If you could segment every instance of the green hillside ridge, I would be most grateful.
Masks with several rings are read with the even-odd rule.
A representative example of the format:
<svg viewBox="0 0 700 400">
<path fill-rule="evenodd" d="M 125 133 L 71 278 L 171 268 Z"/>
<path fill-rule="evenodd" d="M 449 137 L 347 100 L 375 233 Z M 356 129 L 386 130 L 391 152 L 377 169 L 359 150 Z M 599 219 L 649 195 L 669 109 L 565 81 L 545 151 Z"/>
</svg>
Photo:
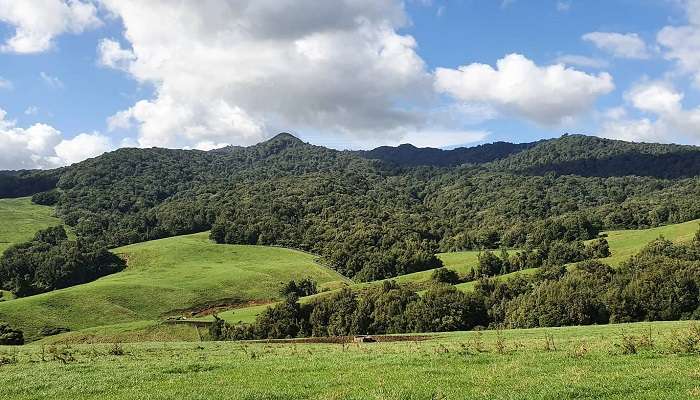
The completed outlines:
<svg viewBox="0 0 700 400">
<path fill-rule="evenodd" d="M 90 283 L 39 295 L 0 303 L 0 319 L 23 330 L 29 338 L 35 338 L 43 327 L 67 327 L 73 330 L 127 322 L 160 319 L 169 313 L 180 314 L 189 309 L 224 302 L 231 304 L 247 304 L 253 302 L 270 302 L 278 299 L 280 286 L 289 280 L 309 277 L 317 281 L 321 287 L 334 287 L 349 281 L 335 272 L 316 263 L 312 255 L 289 249 L 258 246 L 218 245 L 208 241 L 208 233 L 200 233 L 131 245 L 113 250 L 128 261 L 128 269 Z"/>
<path fill-rule="evenodd" d="M 0 254 L 13 244 L 23 242 L 32 238 L 37 231 L 51 226 L 55 226 L 63 224 L 61 220 L 53 216 L 55 211 L 53 207 L 38 205 L 31 203 L 29 196 L 24 198 L 4 199 L 0 199 L 0 237 Z"/>
<path fill-rule="evenodd" d="M 698 230 L 700 219 L 683 223 L 670 225 L 655 228 L 638 230 L 621 230 L 604 232 L 610 245 L 611 256 L 599 260 L 612 266 L 617 266 L 622 262 L 639 251 L 648 243 L 660 237 L 664 237 L 675 242 L 685 242 L 691 240 Z M 469 272 L 478 262 L 478 251 L 465 251 L 450 253 L 442 253 L 437 256 L 444 262 L 445 267 L 456 271 L 461 274 Z M 254 321 L 255 317 L 265 309 L 267 305 L 228 310 L 218 315 L 229 322 L 241 322 L 248 323 Z M 433 269 L 416 273 L 405 275 L 392 279 L 401 284 L 429 282 Z M 508 279 L 515 276 L 526 276 L 536 273 L 537 269 L 529 269 L 499 276 L 495 279 Z M 472 291 L 477 281 L 471 281 L 455 285 L 459 289 L 465 291 Z M 364 283 L 356 286 L 367 286 L 375 283 Z"/>
</svg>

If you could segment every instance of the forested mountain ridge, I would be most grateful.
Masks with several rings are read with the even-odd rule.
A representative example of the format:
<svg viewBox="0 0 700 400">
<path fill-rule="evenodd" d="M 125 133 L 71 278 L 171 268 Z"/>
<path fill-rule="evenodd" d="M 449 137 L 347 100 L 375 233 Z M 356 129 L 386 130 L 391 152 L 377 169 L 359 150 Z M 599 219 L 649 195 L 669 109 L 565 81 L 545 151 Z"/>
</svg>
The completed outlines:
<svg viewBox="0 0 700 400">
<path fill-rule="evenodd" d="M 546 247 L 553 242 L 591 239 L 602 229 L 648 227 L 700 218 L 700 159 L 697 147 L 689 146 L 632 143 L 574 135 L 528 144 L 514 145 L 500 143 L 438 154 L 469 154 L 469 162 L 453 166 L 409 165 L 401 158 L 370 159 L 366 157 L 391 153 L 390 149 L 362 153 L 334 150 L 308 144 L 288 134 L 280 134 L 272 139 L 250 147 L 229 147 L 212 151 L 153 149 L 121 149 L 71 166 L 59 171 L 57 213 L 81 238 L 110 247 L 181 234 L 210 230 L 212 239 L 222 243 L 280 245 L 312 251 L 343 274 L 359 280 L 379 279 L 440 266 L 434 252 L 500 247 Z M 431 160 L 436 150 L 403 147 L 417 160 Z M 40 172 L 38 176 L 58 172 Z"/>
<path fill-rule="evenodd" d="M 384 146 L 366 151 L 354 151 L 354 153 L 364 158 L 381 160 L 405 167 L 413 167 L 422 165 L 443 167 L 456 166 L 463 164 L 483 164 L 507 157 L 535 146 L 541 142 L 515 144 L 504 142 L 495 142 L 467 148 L 463 147 L 447 150 L 432 148 L 418 148 L 410 144 L 402 144 L 396 147 Z"/>
</svg>

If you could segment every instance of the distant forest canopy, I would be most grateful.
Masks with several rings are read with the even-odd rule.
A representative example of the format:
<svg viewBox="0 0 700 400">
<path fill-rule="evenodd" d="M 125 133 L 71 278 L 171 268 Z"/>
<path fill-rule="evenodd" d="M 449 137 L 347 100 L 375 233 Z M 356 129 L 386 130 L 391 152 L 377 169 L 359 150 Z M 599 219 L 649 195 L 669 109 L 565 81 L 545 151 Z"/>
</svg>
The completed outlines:
<svg viewBox="0 0 700 400">
<path fill-rule="evenodd" d="M 644 228 L 700 218 L 700 148 L 691 146 L 633 143 L 576 135 L 524 144 L 498 143 L 454 150 L 420 149 L 410 146 L 362 151 L 339 151 L 307 144 L 288 134 L 283 134 L 251 147 L 228 147 L 212 151 L 153 149 L 122 149 L 58 170 L 0 174 L 0 193 L 23 195 L 59 188 L 57 193 L 36 196 L 39 202 L 56 202 L 58 214 L 83 241 L 109 247 L 212 229 L 211 238 L 220 243 L 279 245 L 315 252 L 338 271 L 357 280 L 374 280 L 442 266 L 435 252 L 506 247 L 546 249 L 560 241 L 571 242 L 595 238 L 601 230 L 615 228 Z M 55 185 L 43 184 L 57 177 Z"/>
</svg>

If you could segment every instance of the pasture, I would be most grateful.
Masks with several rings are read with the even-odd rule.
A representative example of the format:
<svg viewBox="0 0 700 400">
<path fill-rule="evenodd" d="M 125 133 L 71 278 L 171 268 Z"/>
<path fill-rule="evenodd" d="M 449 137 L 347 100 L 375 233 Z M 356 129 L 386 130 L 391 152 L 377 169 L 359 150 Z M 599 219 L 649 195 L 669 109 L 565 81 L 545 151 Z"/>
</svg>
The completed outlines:
<svg viewBox="0 0 700 400">
<path fill-rule="evenodd" d="M 428 335 L 429 340 L 410 340 L 401 342 L 350 344 L 321 344 L 230 342 L 105 344 L 64 346 L 29 345 L 17 348 L 0 348 L 0 387 L 5 398 L 20 399 L 248 399 L 620 399 L 685 399 L 700 396 L 700 364 L 695 347 L 689 348 L 681 344 L 698 335 L 698 327 L 691 322 L 661 322 L 616 325 L 497 331 L 441 333 Z"/>
</svg>

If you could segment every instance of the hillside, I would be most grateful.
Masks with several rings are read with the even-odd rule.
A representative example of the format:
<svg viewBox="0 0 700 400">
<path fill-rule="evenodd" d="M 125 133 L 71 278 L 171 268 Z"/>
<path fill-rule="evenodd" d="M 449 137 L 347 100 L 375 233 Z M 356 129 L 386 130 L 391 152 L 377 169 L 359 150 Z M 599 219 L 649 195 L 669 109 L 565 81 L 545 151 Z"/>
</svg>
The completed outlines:
<svg viewBox="0 0 700 400">
<path fill-rule="evenodd" d="M 114 251 L 129 261 L 126 270 L 87 284 L 43 294 L 0 303 L 0 319 L 23 329 L 30 338 L 35 337 L 42 327 L 67 327 L 74 330 L 103 325 L 144 320 L 150 320 L 218 304 L 241 305 L 258 302 L 270 302 L 280 298 L 278 292 L 282 284 L 290 280 L 311 277 L 322 287 L 335 287 L 347 280 L 334 272 L 315 263 L 311 255 L 288 249 L 252 246 L 216 245 L 207 240 L 207 233 L 197 234 L 153 241 L 119 248 Z"/>
<path fill-rule="evenodd" d="M 32 204 L 29 198 L 16 198 L 14 199 L 0 199 L 0 237 L 0 255 L 10 245 L 31 239 L 38 230 L 62 224 L 61 220 L 53 216 L 56 211 L 51 207 Z"/>
<path fill-rule="evenodd" d="M 405 167 L 426 166 L 449 167 L 465 164 L 483 164 L 507 157 L 535 146 L 540 142 L 516 144 L 504 142 L 496 142 L 467 148 L 463 147 L 447 150 L 432 148 L 418 148 L 410 144 L 403 144 L 397 147 L 385 146 L 366 151 L 358 151 L 352 152 L 364 158 L 380 160 Z"/>
</svg>

